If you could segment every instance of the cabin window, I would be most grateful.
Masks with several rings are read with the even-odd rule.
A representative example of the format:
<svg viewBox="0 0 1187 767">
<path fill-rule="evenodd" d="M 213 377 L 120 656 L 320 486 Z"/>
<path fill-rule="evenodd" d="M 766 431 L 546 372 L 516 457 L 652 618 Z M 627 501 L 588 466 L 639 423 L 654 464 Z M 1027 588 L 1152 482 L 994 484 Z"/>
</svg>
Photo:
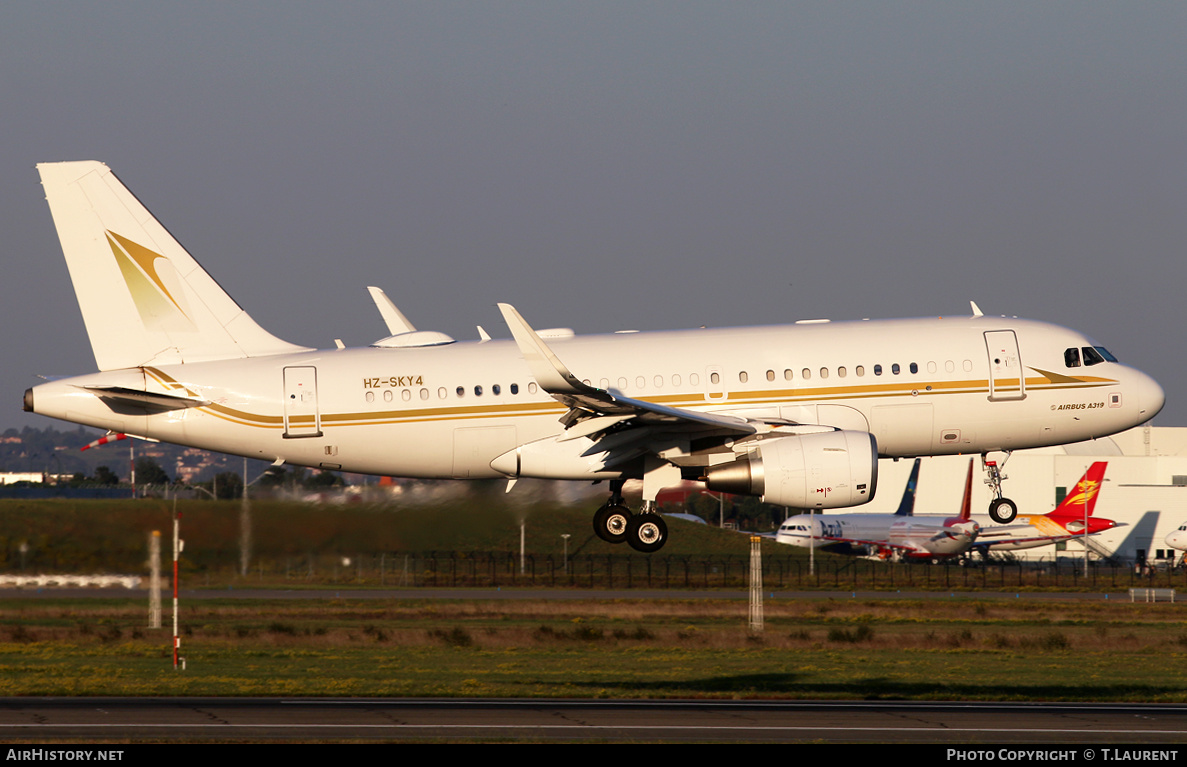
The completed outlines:
<svg viewBox="0 0 1187 767">
<path fill-rule="evenodd" d="M 819 370 L 821 379 L 825 379 L 829 377 L 829 370 L 827 367 L 823 367 Z"/>
<path fill-rule="evenodd" d="M 710 379 L 711 383 L 716 384 L 720 384 L 720 375 L 716 372 L 712 372 L 710 375 Z"/>
<path fill-rule="evenodd" d="M 636 387 L 639 389 L 643 389 L 645 386 L 645 378 L 642 376 L 636 376 Z"/>
<path fill-rule="evenodd" d="M 1079 367 L 1081 365 L 1080 358 L 1080 353 L 1078 348 L 1073 347 L 1065 350 L 1064 354 L 1065 366 L 1069 368 Z"/>
<path fill-rule="evenodd" d="M 901 371 L 901 366 L 897 363 L 893 363 L 891 367 L 891 372 L 895 375 L 899 375 Z"/>
<path fill-rule="evenodd" d="M 439 387 L 438 393 L 439 399 L 447 399 L 448 393 L 446 387 Z"/>
<path fill-rule="evenodd" d="M 790 369 L 784 369 L 784 376 L 785 380 L 789 381 L 793 380 L 793 371 Z"/>
<path fill-rule="evenodd" d="M 627 379 L 624 377 L 620 377 L 618 380 L 618 388 L 621 390 L 625 390 L 627 387 Z"/>
<path fill-rule="evenodd" d="M 497 395 L 501 395 L 501 387 L 498 383 L 491 386 L 492 394 Z"/>
<path fill-rule="evenodd" d="M 510 386 L 510 392 L 514 395 L 518 394 L 519 388 L 517 383 L 512 383 Z"/>
<path fill-rule="evenodd" d="M 412 393 L 410 389 L 402 389 L 401 396 L 404 401 L 410 401 L 411 399 Z"/>
<path fill-rule="evenodd" d="M 909 365 L 910 372 L 913 374 L 917 374 L 919 370 L 917 363 L 913 362 Z"/>
<path fill-rule="evenodd" d="M 748 373 L 742 370 L 739 374 L 739 381 L 742 383 L 746 383 L 748 380 Z"/>
<path fill-rule="evenodd" d="M 847 376 L 847 371 L 844 366 L 840 366 L 837 371 L 839 377 L 844 378 Z"/>
<path fill-rule="evenodd" d="M 690 385 L 695 387 L 699 385 L 699 375 L 696 373 L 691 373 L 689 379 Z"/>
<path fill-rule="evenodd" d="M 860 365 L 855 367 L 855 372 L 858 377 L 863 377 L 865 372 L 864 366 Z"/>
<path fill-rule="evenodd" d="M 933 374 L 937 372 L 937 365 L 935 361 L 929 361 L 927 366 L 929 374 Z"/>
<path fill-rule="evenodd" d="M 456 390 L 456 394 L 458 398 L 464 397 L 465 393 L 465 388 L 462 386 L 458 386 Z"/>
<path fill-rule="evenodd" d="M 391 402 L 393 398 L 392 391 L 390 389 L 383 391 L 383 398 L 385 402 Z"/>
<path fill-rule="evenodd" d="M 534 382 L 530 382 L 528 385 L 528 393 L 533 394 L 537 393 L 537 384 Z"/>
<path fill-rule="evenodd" d="M 967 359 L 963 361 L 963 367 L 966 372 L 970 372 L 974 369 L 971 361 Z"/>
<path fill-rule="evenodd" d="M 610 386 L 609 379 L 605 378 L 601 378 L 599 384 L 600 388 L 604 390 L 608 390 Z"/>
<path fill-rule="evenodd" d="M 772 370 L 768 370 L 766 373 L 766 380 L 772 383 L 775 379 L 775 372 Z"/>
<path fill-rule="evenodd" d="M 587 386 L 591 386 L 591 380 L 589 379 L 583 379 L 581 382 Z"/>
<path fill-rule="evenodd" d="M 946 372 L 951 373 L 955 371 L 955 365 L 953 361 L 947 360 L 945 363 L 945 368 Z"/>
<path fill-rule="evenodd" d="M 370 391 L 365 393 L 365 398 L 368 403 L 372 403 L 374 400 L 374 392 Z"/>
<path fill-rule="evenodd" d="M 678 374 L 672 374 L 672 382 L 673 386 L 678 387 L 681 385 L 681 376 Z"/>
<path fill-rule="evenodd" d="M 811 370 L 805 367 L 801 372 L 802 377 L 806 380 L 810 380 L 811 376 Z"/>
<path fill-rule="evenodd" d="M 881 376 L 883 372 L 882 366 L 880 364 L 876 364 L 873 369 L 875 376 Z"/>
<path fill-rule="evenodd" d="M 426 388 L 420 388 L 419 395 L 421 400 L 428 400 L 430 396 L 429 390 Z"/>
<path fill-rule="evenodd" d="M 474 385 L 474 392 L 475 396 L 481 396 L 483 393 L 483 387 L 480 385 Z"/>
<path fill-rule="evenodd" d="M 654 378 L 654 385 L 657 389 L 662 388 L 663 384 L 663 375 L 656 375 Z"/>
</svg>

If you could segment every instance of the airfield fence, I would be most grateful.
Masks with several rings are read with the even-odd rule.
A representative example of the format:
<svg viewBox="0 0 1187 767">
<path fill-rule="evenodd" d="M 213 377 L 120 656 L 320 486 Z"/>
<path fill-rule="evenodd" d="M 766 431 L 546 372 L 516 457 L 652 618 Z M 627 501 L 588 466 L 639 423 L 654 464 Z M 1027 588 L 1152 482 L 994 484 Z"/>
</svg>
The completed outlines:
<svg viewBox="0 0 1187 767">
<path fill-rule="evenodd" d="M 370 587 L 553 587 L 603 589 L 659 588 L 664 589 L 745 588 L 749 572 L 748 556 L 596 554 L 569 556 L 567 563 L 559 555 L 526 556 L 505 552 L 440 552 L 394 553 L 375 555 L 344 556 L 316 555 L 254 559 L 248 575 L 232 577 L 248 584 L 328 584 Z M 1086 576 L 1082 562 L 1072 561 L 915 564 L 849 560 L 817 562 L 812 572 L 804 558 L 769 556 L 763 558 L 764 590 L 993 590 L 1121 590 L 1138 587 L 1187 588 L 1187 570 L 1146 567 L 1106 562 L 1091 562 Z M 227 576 L 216 568 L 205 571 L 205 578 L 223 582 Z M 182 577 L 193 585 L 200 573 Z"/>
</svg>

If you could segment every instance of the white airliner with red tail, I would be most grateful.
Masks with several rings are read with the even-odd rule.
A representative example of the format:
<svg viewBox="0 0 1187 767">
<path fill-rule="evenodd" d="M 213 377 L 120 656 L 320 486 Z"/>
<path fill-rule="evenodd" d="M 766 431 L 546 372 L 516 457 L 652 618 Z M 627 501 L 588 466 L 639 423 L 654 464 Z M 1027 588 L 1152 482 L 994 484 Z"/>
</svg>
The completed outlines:
<svg viewBox="0 0 1187 767">
<path fill-rule="evenodd" d="M 833 553 L 882 559 L 936 559 L 957 556 L 969 550 L 980 530 L 980 525 L 971 519 L 971 490 L 974 461 L 969 462 L 962 508 L 956 517 L 914 516 L 914 506 L 921 459 L 915 459 L 899 508 L 892 514 L 802 514 L 790 518 L 781 525 L 776 535 L 777 542 L 817 549 Z"/>
<path fill-rule="evenodd" d="M 1088 535 L 1095 535 L 1123 525 L 1112 520 L 1094 516 L 1094 511 L 1108 462 L 1093 463 L 1062 502 L 1051 512 L 1041 515 L 1019 514 L 1014 525 L 983 527 L 980 535 L 972 547 L 974 551 L 1009 551 L 1040 547 Z"/>
<path fill-rule="evenodd" d="M 457 341 L 442 333 L 415 329 L 397 310 L 384 316 L 399 331 L 365 348 L 314 349 L 288 343 L 265 331 L 235 302 L 103 164 L 85 160 L 38 167 L 100 372 L 43 382 L 24 393 L 25 410 L 118 433 L 296 465 L 375 474 L 428 478 L 528 477 L 609 482 L 610 498 L 594 517 L 600 537 L 651 552 L 663 546 L 668 531 L 652 504 L 661 489 L 691 478 L 715 490 L 759 496 L 774 504 L 823 510 L 865 504 L 875 493 L 878 456 L 977 454 L 1068 443 L 1109 435 L 1150 420 L 1164 404 L 1163 390 L 1148 375 L 1125 365 L 1080 332 L 1041 322 L 984 316 L 845 322 L 810 321 L 790 325 L 578 336 L 566 331 L 536 331 L 508 304 L 499 307 L 514 340 Z M 622 482 L 642 479 L 643 509 L 633 512 L 622 502 Z M 993 506 L 999 519 L 1013 518 L 1014 505 L 999 495 Z"/>
</svg>

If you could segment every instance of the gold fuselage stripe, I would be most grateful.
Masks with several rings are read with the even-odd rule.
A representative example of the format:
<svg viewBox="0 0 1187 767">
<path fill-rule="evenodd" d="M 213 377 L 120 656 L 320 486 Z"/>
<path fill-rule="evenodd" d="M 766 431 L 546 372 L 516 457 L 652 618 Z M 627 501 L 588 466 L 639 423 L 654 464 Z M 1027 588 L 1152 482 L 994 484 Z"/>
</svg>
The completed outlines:
<svg viewBox="0 0 1187 767">
<path fill-rule="evenodd" d="M 897 383 L 823 387 L 811 389 L 777 389 L 737 392 L 731 392 L 728 399 L 706 399 L 703 393 L 662 395 L 638 398 L 645 401 L 674 407 L 697 408 L 745 405 L 756 407 L 854 400 L 880 399 L 893 397 L 989 393 L 988 380 L 945 381 L 907 385 Z M 567 409 L 556 401 L 420 408 L 414 409 L 320 414 L 321 425 L 350 426 L 408 423 L 427 423 L 445 420 L 502 418 L 535 415 L 563 414 Z M 213 403 L 197 409 L 223 420 L 255 428 L 283 429 L 283 416 L 253 413 Z M 1075 383 L 1055 382 L 1045 377 L 1026 378 L 1026 390 L 1031 391 L 1049 391 L 1094 388 L 1115 384 L 1116 380 L 1093 377 L 1073 379 Z M 146 367 L 144 372 L 170 391 L 182 390 L 190 397 L 201 398 L 198 393 L 158 369 Z M 1011 391 L 1011 380 L 995 381 L 995 391 Z M 295 416 L 289 420 L 293 423 L 313 423 L 313 416 Z M 1018 379 L 1012 379 L 1012 390 L 1016 392 Z"/>
</svg>

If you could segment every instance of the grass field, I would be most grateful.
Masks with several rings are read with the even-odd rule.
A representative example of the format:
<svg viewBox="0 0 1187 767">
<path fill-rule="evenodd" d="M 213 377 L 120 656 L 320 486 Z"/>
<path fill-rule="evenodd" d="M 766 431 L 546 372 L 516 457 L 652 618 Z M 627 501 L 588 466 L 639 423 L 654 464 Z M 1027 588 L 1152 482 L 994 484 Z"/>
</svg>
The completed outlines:
<svg viewBox="0 0 1187 767">
<path fill-rule="evenodd" d="M 182 652 L 188 669 L 172 670 L 168 630 L 145 630 L 145 605 L 128 600 L 0 600 L 0 695 L 450 696 L 895 698 L 899 699 L 1187 701 L 1187 681 L 1176 672 L 1187 653 L 1187 634 L 1181 605 L 1098 602 L 827 600 L 767 601 L 765 633 L 752 637 L 746 630 L 746 603 L 732 600 L 489 601 L 192 600 L 184 609 Z"/>
<path fill-rule="evenodd" d="M 0 599 L 0 696 L 59 695 L 747 697 L 1149 701 L 1187 701 L 1187 683 L 1177 672 L 1187 650 L 1187 630 L 1181 605 L 1089 601 L 841 599 L 768 600 L 762 636 L 748 634 L 744 600 L 682 600 L 674 587 L 671 598 L 596 600 L 257 600 L 207 599 L 186 601 L 182 612 L 184 671 L 173 671 L 168 631 L 146 629 L 146 605 L 138 600 L 34 598 Z M 396 585 L 397 552 L 413 552 L 442 574 L 477 551 L 502 552 L 502 585 L 517 584 L 519 523 L 527 521 L 527 550 L 539 576 L 559 562 L 566 533 L 571 557 L 585 556 L 583 567 L 617 558 L 611 588 L 643 584 L 647 567 L 673 571 L 693 562 L 693 587 L 727 585 L 730 557 L 743 578 L 747 537 L 674 520 L 664 558 L 631 557 L 592 536 L 589 509 L 545 504 L 518 505 L 488 491 L 462 500 L 418 507 L 326 507 L 258 501 L 253 506 L 252 568 L 248 576 L 238 575 L 239 504 L 183 502 L 183 585 L 301 587 Z M 145 540 L 152 529 L 169 530 L 172 505 L 163 501 L 0 501 L 0 551 L 4 572 L 145 572 Z M 1025 591 L 1043 588 L 1122 590 L 1128 583 L 1028 574 L 1026 583 L 1014 571 L 891 566 L 821 557 L 839 567 L 820 587 L 897 589 L 906 575 L 910 587 Z M 766 541 L 763 561 L 799 567 L 805 555 Z"/>
</svg>

